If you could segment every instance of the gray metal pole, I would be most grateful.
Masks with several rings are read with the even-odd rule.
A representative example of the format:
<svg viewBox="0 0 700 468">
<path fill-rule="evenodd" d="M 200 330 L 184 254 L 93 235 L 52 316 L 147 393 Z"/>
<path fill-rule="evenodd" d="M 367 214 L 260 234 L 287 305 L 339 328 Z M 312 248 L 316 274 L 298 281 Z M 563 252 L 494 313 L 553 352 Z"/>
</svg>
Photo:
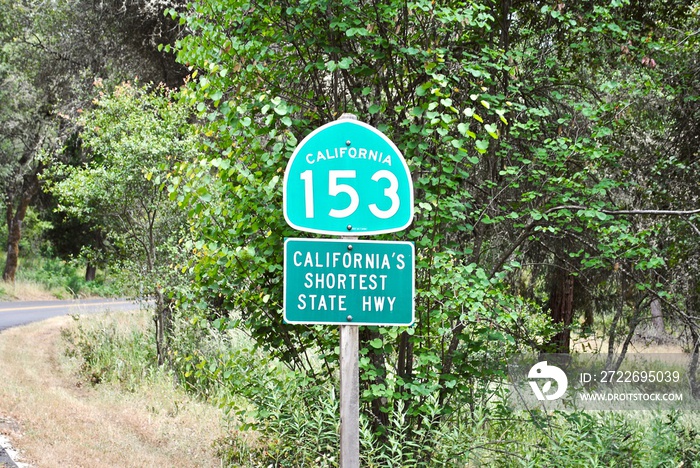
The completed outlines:
<svg viewBox="0 0 700 468">
<path fill-rule="evenodd" d="M 359 327 L 352 325 L 340 325 L 340 450 L 340 468 L 359 468 L 359 355 Z"/>
</svg>

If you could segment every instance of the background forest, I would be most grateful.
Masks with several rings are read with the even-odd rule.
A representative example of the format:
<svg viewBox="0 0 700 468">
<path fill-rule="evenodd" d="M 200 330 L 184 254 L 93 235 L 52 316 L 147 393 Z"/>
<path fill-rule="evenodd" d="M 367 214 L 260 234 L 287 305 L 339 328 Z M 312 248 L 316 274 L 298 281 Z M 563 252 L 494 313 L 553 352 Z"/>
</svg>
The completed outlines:
<svg viewBox="0 0 700 468">
<path fill-rule="evenodd" d="M 384 132 L 402 151 L 412 172 L 416 204 L 415 222 L 405 231 L 380 238 L 416 243 L 416 325 L 408 328 L 361 327 L 362 458 L 366 466 L 665 466 L 697 466 L 698 427 L 676 413 L 636 419 L 611 414 L 514 412 L 499 399 L 505 361 L 517 352 L 623 352 L 643 344 L 669 345 L 692 355 L 690 386 L 700 399 L 697 366 L 700 343 L 700 188 L 697 177 L 700 163 L 700 4 L 694 1 L 484 2 L 316 0 L 284 2 L 141 0 L 118 2 L 0 0 L 0 183 L 4 196 L 6 255 L 3 279 L 12 284 L 38 250 L 50 266 L 65 260 L 86 268 L 84 286 L 109 268 L 136 294 L 155 298 L 152 363 L 172 371 L 177 383 L 221 405 L 243 424 L 220 448 L 223 459 L 235 466 L 333 466 L 337 461 L 337 330 L 330 327 L 289 326 L 281 321 L 283 238 L 297 236 L 282 217 L 282 175 L 295 145 L 314 129 L 349 112 Z"/>
</svg>

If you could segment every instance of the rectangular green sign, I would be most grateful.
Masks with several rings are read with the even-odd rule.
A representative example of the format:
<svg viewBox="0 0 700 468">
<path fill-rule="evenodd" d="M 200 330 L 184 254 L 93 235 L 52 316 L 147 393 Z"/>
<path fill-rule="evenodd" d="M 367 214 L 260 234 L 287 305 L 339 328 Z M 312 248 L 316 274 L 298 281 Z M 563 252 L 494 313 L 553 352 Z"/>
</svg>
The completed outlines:
<svg viewBox="0 0 700 468">
<path fill-rule="evenodd" d="M 284 319 L 286 323 L 299 324 L 375 325 L 408 326 L 414 322 L 415 271 L 415 251 L 413 243 L 333 239 L 302 239 L 290 238 L 285 240 L 284 251 Z"/>
</svg>

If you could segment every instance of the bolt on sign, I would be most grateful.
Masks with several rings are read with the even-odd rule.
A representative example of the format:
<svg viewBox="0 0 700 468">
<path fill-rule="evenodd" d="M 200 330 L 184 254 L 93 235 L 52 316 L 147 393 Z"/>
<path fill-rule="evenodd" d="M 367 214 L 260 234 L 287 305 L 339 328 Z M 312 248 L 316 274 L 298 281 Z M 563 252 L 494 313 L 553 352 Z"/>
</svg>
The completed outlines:
<svg viewBox="0 0 700 468">
<path fill-rule="evenodd" d="M 284 245 L 284 319 L 287 323 L 300 324 L 375 325 L 408 326 L 414 322 L 414 285 L 415 259 L 413 242 L 383 242 L 337 239 L 305 239 L 287 238 Z"/>
<path fill-rule="evenodd" d="M 340 235 L 373 235 L 399 231 L 409 226 L 413 218 L 413 187 L 409 169 L 403 156 L 395 144 L 376 128 L 356 120 L 338 120 L 320 127 L 307 136 L 295 149 L 285 170 L 283 196 L 283 212 L 287 223 L 297 230 L 321 234 Z"/>
</svg>

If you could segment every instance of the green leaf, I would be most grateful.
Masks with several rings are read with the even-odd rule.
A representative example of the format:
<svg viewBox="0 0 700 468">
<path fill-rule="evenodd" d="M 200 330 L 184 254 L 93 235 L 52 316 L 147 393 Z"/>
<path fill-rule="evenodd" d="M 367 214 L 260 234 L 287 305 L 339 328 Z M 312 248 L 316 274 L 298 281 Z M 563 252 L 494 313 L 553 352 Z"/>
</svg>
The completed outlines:
<svg viewBox="0 0 700 468">
<path fill-rule="evenodd" d="M 374 348 L 377 349 L 379 349 L 383 347 L 383 343 L 382 339 L 378 338 L 372 340 L 370 340 L 368 344 Z"/>
<path fill-rule="evenodd" d="M 485 129 L 492 138 L 496 139 L 500 138 L 499 137 L 497 130 L 497 126 L 494 124 L 485 124 L 484 127 Z"/>
<path fill-rule="evenodd" d="M 417 117 L 419 117 L 423 115 L 424 109 L 420 107 L 413 107 L 410 112 L 410 115 Z"/>
<path fill-rule="evenodd" d="M 281 102 L 274 107 L 274 112 L 279 115 L 282 116 L 286 115 L 289 111 L 289 109 L 286 103 L 285 102 Z"/>
<path fill-rule="evenodd" d="M 349 69 L 352 65 L 354 60 L 350 57 L 345 57 L 338 63 L 338 67 L 341 69 Z"/>
</svg>

